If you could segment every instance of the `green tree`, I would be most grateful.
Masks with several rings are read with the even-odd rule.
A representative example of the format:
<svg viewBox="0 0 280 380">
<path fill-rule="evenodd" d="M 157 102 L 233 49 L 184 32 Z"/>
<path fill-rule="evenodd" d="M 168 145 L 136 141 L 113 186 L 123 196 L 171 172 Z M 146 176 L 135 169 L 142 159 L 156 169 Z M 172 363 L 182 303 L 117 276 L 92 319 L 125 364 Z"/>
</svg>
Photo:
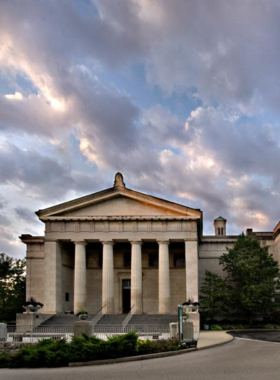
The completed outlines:
<svg viewBox="0 0 280 380">
<path fill-rule="evenodd" d="M 201 307 L 200 307 L 202 315 L 206 319 L 214 319 L 217 315 L 229 311 L 228 298 L 228 289 L 225 281 L 220 276 L 216 274 L 206 270 L 205 273 L 205 278 L 200 290 L 201 296 Z"/>
<path fill-rule="evenodd" d="M 26 281 L 25 272 L 26 261 L 24 260 L 12 258 L 2 252 L 0 255 L 0 322 L 4 321 L 8 321 L 15 320 L 16 314 L 18 312 L 22 312 L 22 306 L 25 301 L 25 285 Z"/>
<path fill-rule="evenodd" d="M 260 242 L 254 237 L 241 235 L 232 249 L 227 249 L 228 252 L 222 255 L 219 261 L 227 275 L 227 281 L 229 285 L 230 299 L 233 310 L 240 311 L 245 314 L 250 324 L 256 315 L 271 315 L 279 309 L 279 297 L 277 293 L 277 289 L 279 282 L 278 276 L 279 270 L 278 263 L 268 251 L 268 246 L 261 247 Z"/>
</svg>

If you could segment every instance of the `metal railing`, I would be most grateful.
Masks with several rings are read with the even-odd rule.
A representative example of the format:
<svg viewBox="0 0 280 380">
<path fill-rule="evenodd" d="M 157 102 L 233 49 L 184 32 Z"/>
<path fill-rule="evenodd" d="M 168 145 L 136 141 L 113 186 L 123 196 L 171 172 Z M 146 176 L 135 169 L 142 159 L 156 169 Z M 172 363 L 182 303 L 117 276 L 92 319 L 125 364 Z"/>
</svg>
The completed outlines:
<svg viewBox="0 0 280 380">
<path fill-rule="evenodd" d="M 103 305 L 100 309 L 91 320 L 92 324 L 94 325 L 101 319 L 103 315 L 102 311 L 106 305 L 107 304 Z"/>
<path fill-rule="evenodd" d="M 35 343 L 42 339 L 50 339 L 57 340 L 65 338 L 68 342 L 73 334 L 73 325 L 67 325 L 59 326 L 41 326 L 37 327 L 29 326 L 7 326 L 7 332 L 6 337 L 2 337 L 2 340 L 9 342 Z"/>
<path fill-rule="evenodd" d="M 7 342 L 37 343 L 40 339 L 50 339 L 57 340 L 65 338 L 69 342 L 73 334 L 73 325 L 59 325 L 55 326 L 51 325 L 52 326 L 40 326 L 36 327 L 28 326 L 7 326 L 5 333 L 0 335 L 0 340 Z M 139 339 L 166 339 L 170 337 L 169 326 L 152 324 L 148 325 L 128 325 L 124 327 L 122 326 L 111 325 L 105 326 L 106 325 L 92 325 L 92 334 L 101 339 L 107 340 L 108 336 L 121 335 L 130 332 L 135 331 L 139 337 Z"/>
<path fill-rule="evenodd" d="M 103 326 L 99 325 L 93 326 L 92 330 L 92 334 L 101 339 L 107 340 L 108 336 L 121 335 L 130 332 L 135 331 L 139 338 L 140 339 L 167 339 L 170 337 L 170 333 L 169 326 L 152 324 L 150 325 L 138 325 L 128 325 L 124 328 L 121 326 Z"/>
<path fill-rule="evenodd" d="M 127 326 L 133 315 L 132 314 L 132 309 L 133 309 L 135 305 L 134 305 L 130 308 L 129 312 L 125 318 L 122 323 L 123 328 L 125 328 Z"/>
</svg>

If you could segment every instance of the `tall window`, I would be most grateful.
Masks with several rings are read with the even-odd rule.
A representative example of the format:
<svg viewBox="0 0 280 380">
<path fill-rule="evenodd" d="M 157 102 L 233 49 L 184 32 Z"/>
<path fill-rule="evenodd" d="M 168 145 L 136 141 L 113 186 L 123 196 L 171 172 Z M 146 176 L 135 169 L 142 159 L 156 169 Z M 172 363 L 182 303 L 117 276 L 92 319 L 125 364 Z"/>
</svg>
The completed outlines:
<svg viewBox="0 0 280 380">
<path fill-rule="evenodd" d="M 178 253 L 174 253 L 174 267 L 179 267 L 184 268 L 185 266 L 185 255 L 183 254 Z"/>
<path fill-rule="evenodd" d="M 158 254 L 156 253 L 149 253 L 149 267 L 158 267 Z"/>
<path fill-rule="evenodd" d="M 129 252 L 125 252 L 123 255 L 123 266 L 129 268 L 131 267 L 131 253 Z"/>
<path fill-rule="evenodd" d="M 103 253 L 100 251 L 98 254 L 98 264 L 99 268 L 102 268 L 103 262 Z"/>
<path fill-rule="evenodd" d="M 218 228 L 218 235 L 223 235 L 224 233 L 224 228 Z"/>
</svg>

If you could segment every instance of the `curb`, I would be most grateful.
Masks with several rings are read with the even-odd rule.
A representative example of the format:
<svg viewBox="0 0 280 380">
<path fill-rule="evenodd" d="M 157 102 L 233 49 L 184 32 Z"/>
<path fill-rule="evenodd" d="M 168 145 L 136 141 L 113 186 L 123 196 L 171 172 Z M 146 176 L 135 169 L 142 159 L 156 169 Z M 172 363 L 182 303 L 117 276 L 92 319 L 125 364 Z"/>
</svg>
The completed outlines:
<svg viewBox="0 0 280 380">
<path fill-rule="evenodd" d="M 170 351 L 152 354 L 140 355 L 136 356 L 119 358 L 113 359 L 109 359 L 99 360 L 84 362 L 69 363 L 69 367 L 91 366 L 94 365 L 114 364 L 117 363 L 129 362 L 145 360 L 170 356 L 180 355 L 185 353 L 197 351 L 197 348 L 187 348 L 189 349 L 185 349 L 177 351 Z"/>
<path fill-rule="evenodd" d="M 130 357 L 126 357 L 113 359 L 109 359 L 99 360 L 84 362 L 79 362 L 69 363 L 68 367 L 75 367 L 88 366 L 101 365 L 121 363 L 127 362 L 131 362 L 145 360 L 159 358 L 173 356 L 177 355 L 186 354 L 190 352 L 199 351 L 212 348 L 226 344 L 231 342 L 235 339 L 231 335 L 231 339 L 227 341 L 214 344 L 199 348 L 190 348 L 177 351 L 170 351 L 159 353 L 142 355 Z"/>
</svg>

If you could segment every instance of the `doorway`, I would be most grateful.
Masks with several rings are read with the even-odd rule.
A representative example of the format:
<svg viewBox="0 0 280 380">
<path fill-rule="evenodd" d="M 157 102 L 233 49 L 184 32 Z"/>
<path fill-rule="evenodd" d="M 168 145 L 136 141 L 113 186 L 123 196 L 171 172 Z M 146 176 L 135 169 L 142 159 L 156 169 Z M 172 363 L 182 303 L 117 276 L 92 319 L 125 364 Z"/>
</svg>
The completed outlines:
<svg viewBox="0 0 280 380">
<path fill-rule="evenodd" d="M 130 310 L 131 306 L 131 280 L 129 279 L 123 279 L 122 282 L 122 310 L 123 314 L 127 314 Z"/>
</svg>

